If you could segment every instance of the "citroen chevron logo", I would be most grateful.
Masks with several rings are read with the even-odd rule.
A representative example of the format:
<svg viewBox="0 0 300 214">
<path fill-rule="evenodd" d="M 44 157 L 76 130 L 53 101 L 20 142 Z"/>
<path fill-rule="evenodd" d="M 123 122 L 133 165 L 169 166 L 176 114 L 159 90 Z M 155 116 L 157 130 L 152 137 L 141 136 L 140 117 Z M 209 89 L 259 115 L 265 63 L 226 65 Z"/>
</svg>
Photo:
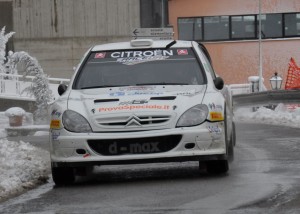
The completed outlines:
<svg viewBox="0 0 300 214">
<path fill-rule="evenodd" d="M 127 122 L 126 127 L 129 126 L 134 125 L 138 126 L 142 126 L 140 122 L 140 120 L 137 116 L 133 115 L 134 116 L 129 117 L 127 121 L 125 122 Z"/>
</svg>

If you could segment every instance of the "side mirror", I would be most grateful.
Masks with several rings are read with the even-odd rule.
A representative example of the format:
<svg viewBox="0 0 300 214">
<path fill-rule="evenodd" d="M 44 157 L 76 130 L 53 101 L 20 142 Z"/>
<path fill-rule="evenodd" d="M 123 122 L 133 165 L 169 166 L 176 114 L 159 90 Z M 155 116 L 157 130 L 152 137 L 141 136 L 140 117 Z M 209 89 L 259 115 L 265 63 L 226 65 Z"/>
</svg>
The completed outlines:
<svg viewBox="0 0 300 214">
<path fill-rule="evenodd" d="M 58 94 L 61 96 L 67 89 L 67 85 L 63 84 L 60 84 L 58 87 Z"/>
<path fill-rule="evenodd" d="M 224 85 L 224 82 L 222 78 L 220 77 L 216 77 L 216 79 L 214 79 L 214 83 L 216 88 L 219 90 L 223 89 Z"/>
</svg>

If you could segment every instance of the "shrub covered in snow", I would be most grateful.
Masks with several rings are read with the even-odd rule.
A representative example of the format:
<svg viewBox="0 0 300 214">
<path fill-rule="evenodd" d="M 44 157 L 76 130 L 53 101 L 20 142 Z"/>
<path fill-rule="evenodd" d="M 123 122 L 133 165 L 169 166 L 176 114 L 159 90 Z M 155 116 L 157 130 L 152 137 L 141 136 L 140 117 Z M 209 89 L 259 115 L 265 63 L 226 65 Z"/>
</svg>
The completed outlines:
<svg viewBox="0 0 300 214">
<path fill-rule="evenodd" d="M 0 32 L 0 73 L 6 73 L 5 63 L 6 59 L 5 54 L 6 56 L 6 44 L 11 36 L 15 33 L 13 32 L 11 32 L 7 34 L 5 34 L 5 27 L 3 27 Z"/>
<path fill-rule="evenodd" d="M 11 53 L 9 63 L 15 65 L 21 63 L 25 66 L 24 76 L 34 76 L 33 83 L 30 87 L 26 88 L 23 92 L 27 92 L 34 95 L 36 101 L 36 105 L 37 109 L 35 113 L 35 119 L 38 124 L 48 123 L 49 118 L 47 108 L 48 110 L 48 105 L 53 99 L 52 91 L 50 90 L 49 85 L 48 77 L 43 71 L 43 70 L 36 59 L 32 57 L 27 53 L 23 51 L 19 52 Z"/>
</svg>

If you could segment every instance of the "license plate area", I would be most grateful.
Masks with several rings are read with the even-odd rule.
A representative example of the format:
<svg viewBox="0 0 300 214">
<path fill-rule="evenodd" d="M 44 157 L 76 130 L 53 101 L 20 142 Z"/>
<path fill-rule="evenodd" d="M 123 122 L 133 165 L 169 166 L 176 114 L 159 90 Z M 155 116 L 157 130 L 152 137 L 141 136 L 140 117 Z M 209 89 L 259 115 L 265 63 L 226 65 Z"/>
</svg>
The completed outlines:
<svg viewBox="0 0 300 214">
<path fill-rule="evenodd" d="M 181 135 L 172 135 L 170 136 L 155 137 L 143 138 L 117 139 L 99 140 L 88 140 L 88 144 L 92 150 L 101 155 L 108 156 L 121 155 L 130 154 L 134 155 L 135 154 L 149 154 L 166 152 L 171 150 L 176 147 L 179 143 L 182 137 Z"/>
</svg>

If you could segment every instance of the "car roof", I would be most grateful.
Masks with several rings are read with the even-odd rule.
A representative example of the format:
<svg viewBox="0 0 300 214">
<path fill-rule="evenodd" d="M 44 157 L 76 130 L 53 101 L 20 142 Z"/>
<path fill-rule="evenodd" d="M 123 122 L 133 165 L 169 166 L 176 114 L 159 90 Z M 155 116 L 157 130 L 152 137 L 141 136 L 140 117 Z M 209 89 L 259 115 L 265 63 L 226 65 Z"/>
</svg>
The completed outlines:
<svg viewBox="0 0 300 214">
<path fill-rule="evenodd" d="M 102 44 L 94 46 L 91 51 L 100 51 L 105 50 L 107 51 L 112 50 L 139 49 L 166 48 L 167 45 L 174 41 L 175 40 L 161 40 L 141 39 L 136 39 L 138 40 L 133 40 L 126 42 L 110 43 L 106 44 Z M 171 47 L 176 48 L 185 48 L 192 47 L 192 42 L 190 41 L 176 40 L 176 43 Z"/>
</svg>

